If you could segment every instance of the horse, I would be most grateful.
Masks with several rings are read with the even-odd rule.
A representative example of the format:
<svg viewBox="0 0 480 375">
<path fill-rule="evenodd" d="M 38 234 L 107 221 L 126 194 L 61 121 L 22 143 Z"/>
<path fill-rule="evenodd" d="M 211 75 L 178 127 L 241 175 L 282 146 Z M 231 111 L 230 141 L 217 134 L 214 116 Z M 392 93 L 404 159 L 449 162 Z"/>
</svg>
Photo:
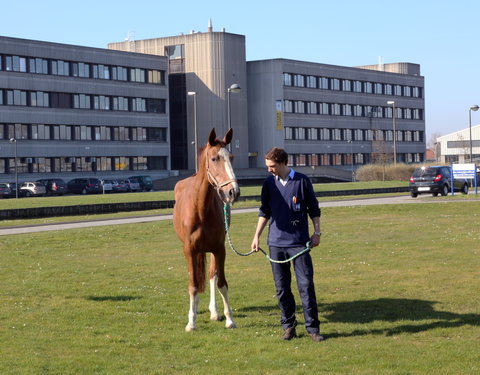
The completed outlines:
<svg viewBox="0 0 480 375">
<path fill-rule="evenodd" d="M 229 129 L 222 141 L 216 137 L 215 129 L 211 129 L 207 143 L 201 150 L 198 157 L 197 173 L 178 182 L 174 187 L 175 203 L 173 213 L 173 223 L 176 234 L 183 243 L 183 251 L 188 265 L 189 279 L 188 289 L 190 298 L 190 307 L 188 317 L 188 323 L 185 328 L 186 332 L 195 331 L 199 298 L 198 293 L 204 292 L 206 271 L 206 253 L 210 252 L 209 280 L 210 284 L 210 320 L 219 320 L 215 295 L 215 283 L 219 291 L 223 301 L 226 328 L 236 328 L 228 298 L 228 286 L 225 276 L 225 229 L 223 205 L 235 202 L 241 193 L 231 163 L 234 158 L 226 147 L 232 140 L 233 130 Z"/>
</svg>

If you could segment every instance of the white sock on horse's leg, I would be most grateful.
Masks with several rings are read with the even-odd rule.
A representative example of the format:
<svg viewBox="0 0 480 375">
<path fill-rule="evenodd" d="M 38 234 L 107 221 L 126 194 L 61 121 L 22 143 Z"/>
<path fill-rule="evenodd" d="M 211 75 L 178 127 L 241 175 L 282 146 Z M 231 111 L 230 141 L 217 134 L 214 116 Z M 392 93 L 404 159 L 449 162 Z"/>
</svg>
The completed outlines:
<svg viewBox="0 0 480 375">
<path fill-rule="evenodd" d="M 188 316 L 189 321 L 185 328 L 186 332 L 190 332 L 196 329 L 196 323 L 198 307 L 199 297 L 197 293 L 190 293 L 190 308 Z"/>
<path fill-rule="evenodd" d="M 209 309 L 211 314 L 210 316 L 210 320 L 214 321 L 218 321 L 219 320 L 218 309 L 216 299 L 216 286 L 218 278 L 216 275 L 210 279 L 210 298 Z"/>
<path fill-rule="evenodd" d="M 233 316 L 231 308 L 229 303 L 228 296 L 228 290 L 227 286 L 224 286 L 218 289 L 221 295 L 223 301 L 224 307 L 224 314 L 226 318 L 226 325 L 225 323 L 226 328 L 236 328 L 236 325 L 233 319 Z"/>
</svg>

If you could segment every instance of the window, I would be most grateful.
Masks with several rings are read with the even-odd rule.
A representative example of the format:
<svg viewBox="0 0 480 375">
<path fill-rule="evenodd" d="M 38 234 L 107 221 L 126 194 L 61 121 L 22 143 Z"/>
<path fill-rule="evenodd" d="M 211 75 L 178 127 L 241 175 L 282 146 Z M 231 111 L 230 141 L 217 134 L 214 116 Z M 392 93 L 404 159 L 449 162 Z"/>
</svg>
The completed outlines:
<svg viewBox="0 0 480 375">
<path fill-rule="evenodd" d="M 148 70 L 148 82 L 150 83 L 164 85 L 165 83 L 165 71 L 152 70 Z"/>
<path fill-rule="evenodd" d="M 113 67 L 112 68 L 112 78 L 113 80 L 126 81 L 128 80 L 128 72 L 127 68 L 119 66 L 115 66 Z"/>
<path fill-rule="evenodd" d="M 295 113 L 301 113 L 299 114 L 305 113 L 305 102 L 301 101 L 295 101 L 294 103 L 295 107 L 294 109 Z"/>
<path fill-rule="evenodd" d="M 129 109 L 128 104 L 128 98 L 124 97 L 113 97 L 113 110 L 126 111 L 130 110 Z"/>
<path fill-rule="evenodd" d="M 48 62 L 46 59 L 38 58 L 29 58 L 29 71 L 30 73 L 41 74 L 48 74 Z"/>
<path fill-rule="evenodd" d="M 373 84 L 370 82 L 364 82 L 364 92 L 367 93 L 373 93 Z"/>
<path fill-rule="evenodd" d="M 139 112 L 146 112 L 146 100 L 142 98 L 132 98 L 132 111 Z"/>
<path fill-rule="evenodd" d="M 147 106 L 147 111 L 151 113 L 166 113 L 166 100 L 164 99 L 154 99 L 150 98 L 146 100 Z"/>
<path fill-rule="evenodd" d="M 80 63 L 73 63 L 72 65 L 73 71 L 73 75 L 74 77 L 78 77 L 89 78 L 90 76 L 90 65 L 85 63 Z"/>
<path fill-rule="evenodd" d="M 317 103 L 315 102 L 307 102 L 307 113 L 310 114 L 318 114 L 318 110 Z"/>
<path fill-rule="evenodd" d="M 290 100 L 284 100 L 284 112 L 287 113 L 293 113 L 293 102 Z"/>
<path fill-rule="evenodd" d="M 341 132 L 342 134 L 341 129 L 332 129 L 332 140 L 336 140 L 338 141 L 342 139 Z"/>
<path fill-rule="evenodd" d="M 283 73 L 283 85 L 286 86 L 292 86 L 293 79 L 292 78 L 292 74 L 288 73 Z"/>
<path fill-rule="evenodd" d="M 360 81 L 353 81 L 353 91 L 356 92 L 361 93 L 362 91 L 362 82 Z"/>
<path fill-rule="evenodd" d="M 317 77 L 313 76 L 307 76 L 306 83 L 308 88 L 317 88 Z"/>
<path fill-rule="evenodd" d="M 413 87 L 412 90 L 412 96 L 415 97 L 421 97 L 421 88 L 419 87 Z"/>
<path fill-rule="evenodd" d="M 308 128 L 307 131 L 307 139 L 310 140 L 317 140 L 318 138 L 318 129 L 316 128 Z"/>
<path fill-rule="evenodd" d="M 320 77 L 319 80 L 319 88 L 322 89 L 329 89 L 329 78 L 324 77 Z"/>
<path fill-rule="evenodd" d="M 94 96 L 94 109 L 105 110 L 110 110 L 110 98 L 106 96 L 101 95 L 99 96 Z"/>
<path fill-rule="evenodd" d="M 348 104 L 343 104 L 343 115 L 346 116 L 352 116 L 352 105 Z"/>
<path fill-rule="evenodd" d="M 294 86 L 297 87 L 305 87 L 305 77 L 302 75 L 297 75 L 299 74 L 295 75 L 294 76 Z"/>
<path fill-rule="evenodd" d="M 330 114 L 329 108 L 329 104 L 327 103 L 319 103 L 319 113 L 322 114 L 326 115 Z"/>
<path fill-rule="evenodd" d="M 394 95 L 397 96 L 402 96 L 402 86 L 400 85 L 394 85 Z"/>
<path fill-rule="evenodd" d="M 99 65 L 93 65 L 93 78 L 100 79 L 110 79 L 110 71 L 108 66 L 101 64 L 97 64 Z"/>
<path fill-rule="evenodd" d="M 323 140 L 330 140 L 331 138 L 330 129 L 324 128 L 323 128 L 319 130 L 320 132 L 320 139 Z"/>
<path fill-rule="evenodd" d="M 130 71 L 130 81 L 135 82 L 140 82 L 144 83 L 145 81 L 145 70 L 143 69 L 135 68 L 131 68 Z"/>
<path fill-rule="evenodd" d="M 344 79 L 346 80 L 342 80 L 342 91 L 352 91 L 352 81 L 350 80 Z"/>
<path fill-rule="evenodd" d="M 69 63 L 62 60 L 55 60 L 51 62 L 52 66 L 52 74 L 54 75 L 69 76 Z"/>
<path fill-rule="evenodd" d="M 74 108 L 83 109 L 91 109 L 91 99 L 90 95 L 80 94 L 75 94 L 74 97 Z"/>
<path fill-rule="evenodd" d="M 355 117 L 362 117 L 363 115 L 363 107 L 360 105 L 354 105 L 352 106 L 353 110 L 353 113 Z"/>
<path fill-rule="evenodd" d="M 166 128 L 147 128 L 147 140 L 149 141 L 166 142 L 167 138 L 167 135 Z"/>
<path fill-rule="evenodd" d="M 335 104 L 331 104 L 331 115 L 333 115 L 337 116 L 341 115 L 341 108 L 340 104 L 333 103 Z"/>
<path fill-rule="evenodd" d="M 374 93 L 377 94 L 383 94 L 383 84 L 379 83 L 375 83 L 374 86 Z"/>
<path fill-rule="evenodd" d="M 7 90 L 7 105 L 27 106 L 27 93 L 26 91 L 16 90 Z"/>
<path fill-rule="evenodd" d="M 36 107 L 49 107 L 49 94 L 45 92 L 30 92 L 30 105 Z"/>
<path fill-rule="evenodd" d="M 292 140 L 293 138 L 293 131 L 291 127 L 285 127 L 285 139 L 288 140 Z"/>
<path fill-rule="evenodd" d="M 387 95 L 393 95 L 393 86 L 390 84 L 385 84 L 384 87 L 384 94 Z"/>
<path fill-rule="evenodd" d="M 299 154 L 295 156 L 296 166 L 306 166 L 306 155 L 304 154 Z"/>
<path fill-rule="evenodd" d="M 403 89 L 403 95 L 407 97 L 413 96 L 412 95 L 412 88 L 409 86 L 404 86 Z"/>
<path fill-rule="evenodd" d="M 26 72 L 27 70 L 27 64 L 26 59 L 25 57 L 15 56 L 6 56 L 6 69 L 7 71 Z"/>
<path fill-rule="evenodd" d="M 336 90 L 336 91 L 340 90 L 340 80 L 335 78 L 332 78 L 331 81 L 331 88 L 332 90 Z"/>
<path fill-rule="evenodd" d="M 166 46 L 165 49 L 165 53 L 169 60 L 182 59 L 184 58 L 184 50 L 183 45 L 173 45 L 171 46 Z"/>
</svg>

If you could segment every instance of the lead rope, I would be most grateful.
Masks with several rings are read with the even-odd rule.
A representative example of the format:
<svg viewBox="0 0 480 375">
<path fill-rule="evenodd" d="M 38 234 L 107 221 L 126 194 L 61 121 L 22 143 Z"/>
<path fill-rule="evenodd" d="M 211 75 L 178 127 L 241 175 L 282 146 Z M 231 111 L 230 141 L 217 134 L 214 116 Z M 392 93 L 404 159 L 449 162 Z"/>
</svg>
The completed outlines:
<svg viewBox="0 0 480 375">
<path fill-rule="evenodd" d="M 247 253 L 242 253 L 236 250 L 231 240 L 228 222 L 228 203 L 224 203 L 225 230 L 227 235 L 228 242 L 230 247 L 237 255 L 242 256 L 248 256 L 254 253 L 255 251 L 251 251 Z M 301 251 L 293 256 L 285 260 L 276 260 L 271 258 L 262 248 L 258 248 L 265 256 L 270 262 L 275 263 L 287 263 L 302 255 L 307 252 L 311 250 L 310 246 L 312 242 L 308 241 L 305 248 Z"/>
</svg>

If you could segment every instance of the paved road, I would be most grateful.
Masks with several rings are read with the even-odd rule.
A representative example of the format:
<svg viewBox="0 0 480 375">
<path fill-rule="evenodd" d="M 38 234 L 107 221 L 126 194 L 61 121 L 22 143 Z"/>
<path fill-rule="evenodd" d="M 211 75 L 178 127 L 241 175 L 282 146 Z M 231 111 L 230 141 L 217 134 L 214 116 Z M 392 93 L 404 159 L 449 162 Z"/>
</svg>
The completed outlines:
<svg viewBox="0 0 480 375">
<path fill-rule="evenodd" d="M 19 227 L 10 227 L 0 228 L 0 236 L 5 235 L 20 234 L 60 230 L 111 225 L 115 225 L 150 222 L 155 221 L 173 219 L 171 214 L 158 215 L 99 220 L 61 223 L 32 225 Z M 342 206 L 390 204 L 404 204 L 427 203 L 446 202 L 429 196 L 424 196 L 414 199 L 407 195 L 392 197 L 355 199 L 347 200 L 325 201 L 320 202 L 320 207 L 338 207 Z M 250 208 L 248 209 L 236 209 L 232 210 L 232 214 L 253 212 L 257 212 L 258 208 Z"/>
</svg>

